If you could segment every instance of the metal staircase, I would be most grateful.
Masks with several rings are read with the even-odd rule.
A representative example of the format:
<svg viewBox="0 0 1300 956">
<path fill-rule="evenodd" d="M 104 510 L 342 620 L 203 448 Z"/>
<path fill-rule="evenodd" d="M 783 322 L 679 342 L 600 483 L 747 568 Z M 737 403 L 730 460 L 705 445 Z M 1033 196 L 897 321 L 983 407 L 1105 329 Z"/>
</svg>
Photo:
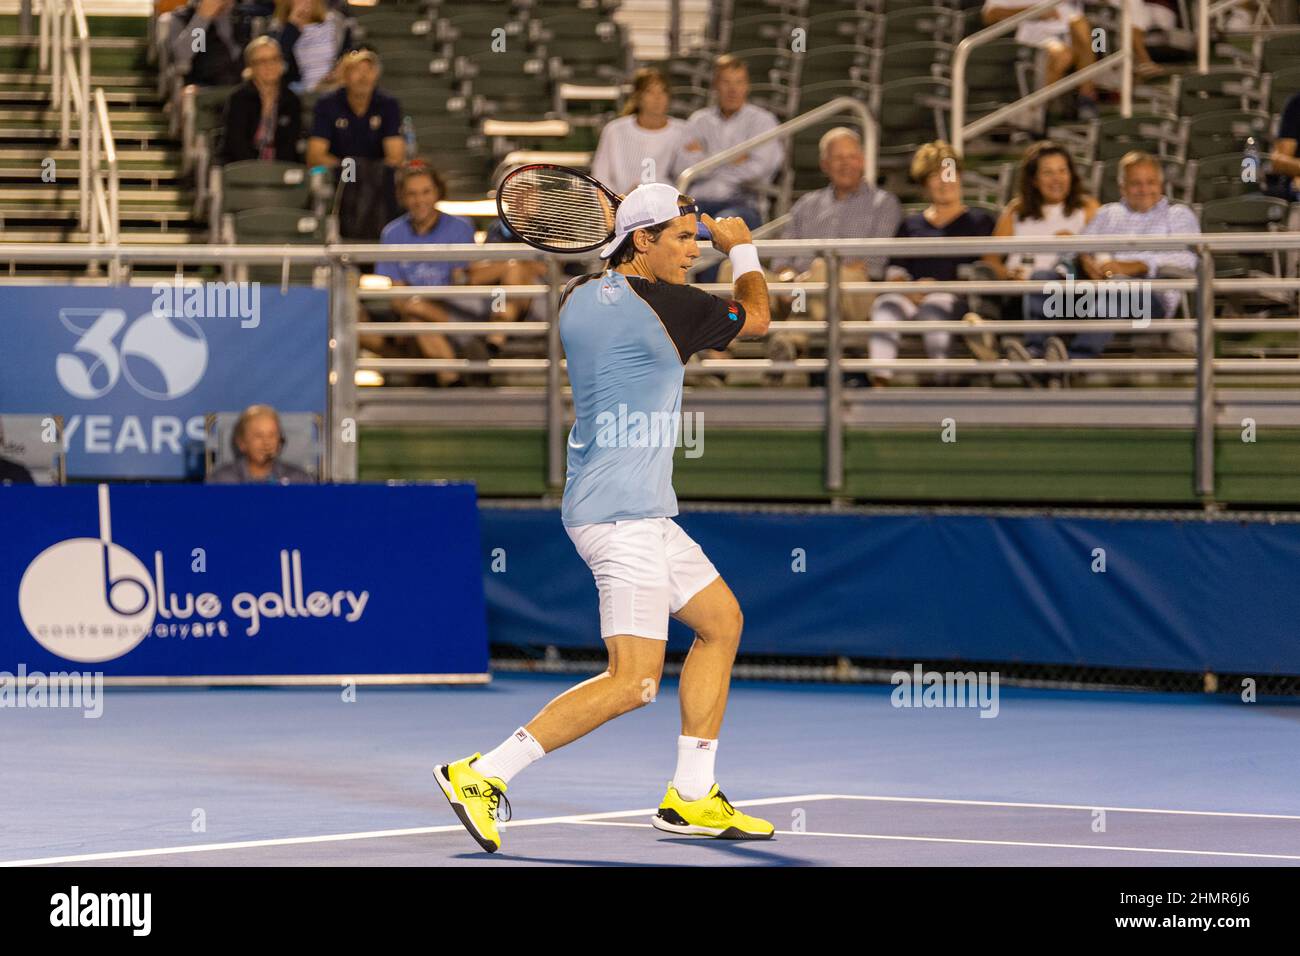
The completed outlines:
<svg viewBox="0 0 1300 956">
<path fill-rule="evenodd" d="M 88 18 L 89 90 L 102 89 L 117 162 L 117 225 L 120 242 L 148 244 L 205 242 L 207 231 L 192 219 L 193 188 L 181 178 L 181 146 L 169 133 L 169 119 L 157 91 L 155 71 L 149 63 L 146 17 L 109 16 Z M 74 110 L 70 140 L 61 148 L 60 110 L 56 107 L 52 71 L 39 68 L 40 38 L 17 36 L 18 16 L 0 17 L 0 264 L 5 243 L 74 243 L 91 241 L 80 210 L 82 153 Z M 51 265 L 8 269 L 9 274 L 76 275 L 85 267 Z"/>
</svg>

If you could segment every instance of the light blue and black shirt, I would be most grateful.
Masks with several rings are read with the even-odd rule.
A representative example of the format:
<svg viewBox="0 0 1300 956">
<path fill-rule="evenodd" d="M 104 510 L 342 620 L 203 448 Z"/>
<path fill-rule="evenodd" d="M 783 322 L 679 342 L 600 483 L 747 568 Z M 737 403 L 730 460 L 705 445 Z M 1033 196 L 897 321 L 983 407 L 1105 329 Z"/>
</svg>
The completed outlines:
<svg viewBox="0 0 1300 956">
<path fill-rule="evenodd" d="M 562 521 L 568 527 L 627 519 L 675 516 L 679 511 L 672 483 L 673 452 L 678 440 L 685 363 L 699 350 L 726 348 L 745 324 L 745 310 L 739 302 L 718 298 L 691 286 L 652 281 L 611 271 L 574 278 L 563 292 L 559 320 L 576 415 L 568 440 L 567 476 L 562 505 Z"/>
</svg>

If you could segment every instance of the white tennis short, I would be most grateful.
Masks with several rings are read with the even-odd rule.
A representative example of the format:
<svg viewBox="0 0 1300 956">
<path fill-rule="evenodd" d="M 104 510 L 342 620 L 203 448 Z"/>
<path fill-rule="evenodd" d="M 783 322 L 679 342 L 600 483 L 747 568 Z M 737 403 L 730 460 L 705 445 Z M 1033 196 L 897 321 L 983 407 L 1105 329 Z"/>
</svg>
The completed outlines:
<svg viewBox="0 0 1300 956">
<path fill-rule="evenodd" d="M 565 528 L 592 573 L 598 589 L 602 638 L 627 635 L 667 641 L 669 615 L 678 611 L 695 595 L 720 575 L 701 549 L 672 519 L 661 517 L 620 520 Z"/>
</svg>

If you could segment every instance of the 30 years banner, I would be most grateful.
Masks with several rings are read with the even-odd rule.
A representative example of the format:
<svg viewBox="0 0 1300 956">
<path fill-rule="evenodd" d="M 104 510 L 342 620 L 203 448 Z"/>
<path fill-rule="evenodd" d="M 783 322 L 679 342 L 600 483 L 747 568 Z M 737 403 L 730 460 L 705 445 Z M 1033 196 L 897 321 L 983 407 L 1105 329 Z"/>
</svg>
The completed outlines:
<svg viewBox="0 0 1300 956">
<path fill-rule="evenodd" d="M 183 478 L 201 475 L 205 417 L 207 413 L 238 410 L 255 403 L 271 404 L 281 411 L 324 413 L 326 405 L 328 338 L 328 294 L 321 289 L 265 287 L 255 282 L 159 283 L 153 287 L 118 288 L 53 286 L 5 288 L 5 307 L 0 317 L 0 413 L 62 415 L 69 478 Z"/>
<path fill-rule="evenodd" d="M 388 486 L 101 486 L 58 488 L 0 487 L 4 544 L 0 551 L 0 672 L 98 672 L 109 678 L 269 678 L 283 680 L 477 681 L 486 679 L 488 655 L 475 488 L 468 484 Z"/>
</svg>

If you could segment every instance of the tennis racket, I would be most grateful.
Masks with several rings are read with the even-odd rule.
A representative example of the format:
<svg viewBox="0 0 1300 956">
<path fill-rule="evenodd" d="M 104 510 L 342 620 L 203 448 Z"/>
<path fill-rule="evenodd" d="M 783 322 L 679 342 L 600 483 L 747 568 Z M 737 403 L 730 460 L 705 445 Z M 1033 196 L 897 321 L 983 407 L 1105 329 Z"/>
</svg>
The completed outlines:
<svg viewBox="0 0 1300 956">
<path fill-rule="evenodd" d="M 622 198 L 585 173 L 565 166 L 546 164 L 528 164 L 511 171 L 498 187 L 496 200 L 499 217 L 512 233 L 527 244 L 544 251 L 559 253 L 580 253 L 600 248 L 612 239 L 615 231 L 615 215 Z"/>
</svg>

